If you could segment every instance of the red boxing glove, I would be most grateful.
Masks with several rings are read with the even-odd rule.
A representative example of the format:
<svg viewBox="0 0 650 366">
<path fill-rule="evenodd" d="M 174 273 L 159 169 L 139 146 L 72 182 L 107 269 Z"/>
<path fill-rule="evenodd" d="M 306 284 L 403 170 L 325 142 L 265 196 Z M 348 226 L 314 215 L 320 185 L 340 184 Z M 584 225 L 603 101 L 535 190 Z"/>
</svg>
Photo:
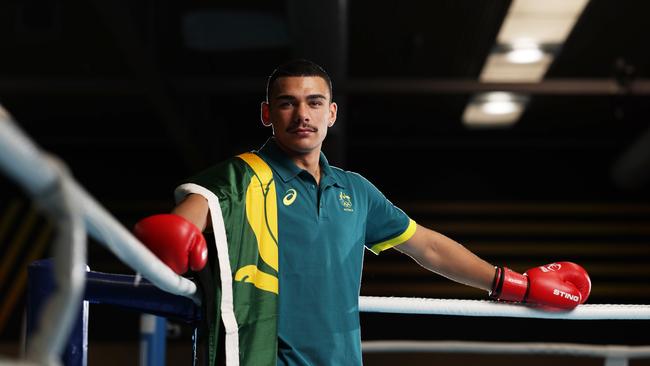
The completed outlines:
<svg viewBox="0 0 650 366">
<path fill-rule="evenodd" d="M 498 267 L 490 297 L 499 300 L 521 302 L 561 309 L 572 309 L 586 301 L 590 293 L 591 283 L 589 276 L 583 267 L 571 262 L 557 262 L 534 268 L 527 271 L 523 275 L 504 267 Z"/>
<path fill-rule="evenodd" d="M 179 215 L 171 214 L 159 214 L 142 219 L 134 226 L 134 234 L 145 245 L 162 261 L 178 274 L 183 274 L 188 271 L 188 265 L 194 271 L 199 271 L 204 267 L 207 261 L 207 244 L 200 230 L 192 223 Z"/>
</svg>

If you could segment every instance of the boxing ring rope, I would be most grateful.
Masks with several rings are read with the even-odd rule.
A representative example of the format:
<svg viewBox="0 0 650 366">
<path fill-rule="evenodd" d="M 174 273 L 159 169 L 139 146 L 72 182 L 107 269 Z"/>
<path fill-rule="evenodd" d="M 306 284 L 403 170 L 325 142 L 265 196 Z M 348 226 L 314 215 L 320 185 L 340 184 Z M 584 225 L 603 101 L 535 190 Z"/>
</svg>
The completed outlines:
<svg viewBox="0 0 650 366">
<path fill-rule="evenodd" d="M 363 346 L 363 353 L 372 353 L 409 352 L 413 353 L 432 352 L 494 354 L 506 353 L 511 354 L 533 354 L 578 356 L 612 358 L 650 358 L 650 346 L 593 345 L 566 343 L 554 343 L 522 342 L 518 343 L 506 342 L 483 342 L 461 341 L 393 341 L 364 341 Z"/>
<path fill-rule="evenodd" d="M 360 296 L 360 311 L 371 312 L 410 314 L 428 314 L 466 316 L 503 317 L 533 318 L 579 320 L 650 320 L 650 305 L 625 304 L 583 304 L 570 311 L 547 311 L 521 304 L 513 304 L 484 300 L 437 299 L 425 298 L 395 297 L 374 297 Z"/>
<path fill-rule="evenodd" d="M 360 296 L 359 305 L 362 312 L 457 316 L 505 317 L 578 320 L 650 320 L 650 306 L 633 304 L 583 304 L 570 311 L 547 311 L 521 304 L 503 303 L 487 300 L 438 299 L 428 298 Z M 430 352 L 492 354 L 529 354 L 562 355 L 590 357 L 600 357 L 605 359 L 604 366 L 627 366 L 630 358 L 650 358 L 650 346 L 595 345 L 560 343 L 523 343 L 448 341 L 392 341 L 363 341 L 362 346 L 363 353 Z"/>
<path fill-rule="evenodd" d="M 164 291 L 191 298 L 195 303 L 201 304 L 195 283 L 176 274 L 143 245 L 122 225 L 84 190 L 67 171 L 63 164 L 54 157 L 40 150 L 16 125 L 9 114 L 0 105 L 0 167 L 31 196 L 57 225 L 59 232 L 55 245 L 54 274 L 58 288 L 48 301 L 39 321 L 41 325 L 29 341 L 26 356 L 29 360 L 42 364 L 58 364 L 57 358 L 70 332 L 73 316 L 82 302 L 86 265 L 86 232 L 102 243 L 123 262 Z"/>
<path fill-rule="evenodd" d="M 176 274 L 152 253 L 77 183 L 71 175 L 64 173 L 53 164 L 52 159 L 47 157 L 13 122 L 7 112 L 0 107 L 0 167 L 32 196 L 36 198 L 56 188 L 57 182 L 65 182 L 69 187 L 69 193 L 77 202 L 83 216 L 88 233 L 97 240 L 102 243 L 123 262 L 149 280 L 161 289 L 174 294 L 190 297 L 198 303 L 200 298 L 196 295 L 196 285 L 191 281 Z"/>
<path fill-rule="evenodd" d="M 64 348 L 74 322 L 75 316 L 80 306 L 85 307 L 82 300 L 84 291 L 85 275 L 87 268 L 85 264 L 86 252 L 86 232 L 81 213 L 71 189 L 70 181 L 64 178 L 67 174 L 61 164 L 54 163 L 57 174 L 57 180 L 54 188 L 40 194 L 38 203 L 59 229 L 54 244 L 54 278 L 57 283 L 62 284 L 57 292 L 53 294 L 47 303 L 38 324 L 39 331 L 34 334 L 26 352 L 27 358 L 43 364 L 56 364 L 60 354 Z"/>
<path fill-rule="evenodd" d="M 13 122 L 10 116 L 0 106 L 0 168 L 27 191 L 59 225 L 60 233 L 56 243 L 54 276 L 60 288 L 48 302 L 42 328 L 29 339 L 31 343 L 28 358 L 34 364 L 59 364 L 53 357 L 60 352 L 62 339 L 66 339 L 72 320 L 70 314 L 79 309 L 79 297 L 84 281 L 88 275 L 85 259 L 85 231 L 103 244 L 124 263 L 136 271 L 158 288 L 185 301 L 187 297 L 197 305 L 201 302 L 195 283 L 174 273 L 85 191 L 64 168 L 63 164 L 40 150 Z M 367 312 L 535 318 L 583 320 L 604 319 L 621 319 L 644 320 L 650 319 L 650 305 L 581 305 L 571 311 L 557 312 L 545 311 L 518 304 L 508 304 L 485 300 L 463 300 L 360 296 L 360 311 Z M 525 352 L 521 349 L 527 345 L 532 347 L 532 351 L 565 351 L 572 348 L 575 354 L 607 356 L 607 365 L 626 365 L 629 357 L 650 357 L 648 347 L 558 345 L 508 344 L 497 345 L 481 342 L 423 343 L 391 341 L 387 343 L 364 342 L 364 351 L 375 352 L 382 346 L 384 351 L 408 350 L 412 351 L 439 350 L 465 352 Z M 10 365 L 8 361 L 0 360 L 0 365 Z M 137 275 L 132 284 L 137 287 Z"/>
<path fill-rule="evenodd" d="M 650 358 L 650 346 L 595 345 L 564 343 L 535 343 L 523 342 L 519 343 L 493 342 L 449 341 L 366 341 L 362 343 L 363 353 L 429 353 L 434 352 L 445 353 L 494 354 L 512 354 L 527 355 L 534 354 L 552 356 L 598 357 L 605 359 L 604 366 L 628 366 L 628 359 L 639 359 Z"/>
</svg>

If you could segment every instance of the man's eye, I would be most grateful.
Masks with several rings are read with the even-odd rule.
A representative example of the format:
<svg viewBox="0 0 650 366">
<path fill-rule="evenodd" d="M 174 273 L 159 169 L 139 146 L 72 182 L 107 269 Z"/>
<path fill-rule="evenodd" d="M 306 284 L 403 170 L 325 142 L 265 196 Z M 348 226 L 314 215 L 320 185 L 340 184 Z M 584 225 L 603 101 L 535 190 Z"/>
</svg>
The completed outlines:
<svg viewBox="0 0 650 366">
<path fill-rule="evenodd" d="M 313 101 L 309 103 L 311 104 L 309 105 L 316 106 L 320 106 L 324 104 L 320 101 Z"/>
</svg>

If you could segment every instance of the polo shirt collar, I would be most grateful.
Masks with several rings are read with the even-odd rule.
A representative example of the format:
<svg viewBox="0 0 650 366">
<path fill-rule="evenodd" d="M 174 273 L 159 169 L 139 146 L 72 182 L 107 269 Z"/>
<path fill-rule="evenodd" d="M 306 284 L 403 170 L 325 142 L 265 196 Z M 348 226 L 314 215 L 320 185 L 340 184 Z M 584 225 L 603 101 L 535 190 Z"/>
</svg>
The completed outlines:
<svg viewBox="0 0 650 366">
<path fill-rule="evenodd" d="M 303 170 L 294 163 L 278 145 L 274 137 L 270 137 L 260 149 L 258 152 L 273 168 L 281 179 L 286 183 L 294 178 L 303 171 Z M 323 152 L 321 150 L 319 162 L 321 167 L 321 180 L 320 185 L 323 186 L 335 185 L 344 188 L 343 184 L 338 180 Z"/>
</svg>

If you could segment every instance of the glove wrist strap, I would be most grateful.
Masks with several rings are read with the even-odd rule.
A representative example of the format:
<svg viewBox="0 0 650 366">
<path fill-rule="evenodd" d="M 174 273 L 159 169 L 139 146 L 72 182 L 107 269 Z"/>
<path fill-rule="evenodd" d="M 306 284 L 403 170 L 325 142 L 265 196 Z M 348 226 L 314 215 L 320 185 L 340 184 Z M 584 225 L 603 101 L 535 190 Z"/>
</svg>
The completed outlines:
<svg viewBox="0 0 650 366">
<path fill-rule="evenodd" d="M 503 269 L 503 283 L 500 295 L 498 300 L 521 302 L 526 300 L 528 289 L 528 276 L 516 272 L 505 267 Z"/>
<path fill-rule="evenodd" d="M 495 274 L 492 283 L 491 289 L 489 292 L 488 296 L 493 299 L 497 299 L 500 295 L 502 287 L 503 281 L 503 267 L 497 266 L 495 266 Z"/>
</svg>

